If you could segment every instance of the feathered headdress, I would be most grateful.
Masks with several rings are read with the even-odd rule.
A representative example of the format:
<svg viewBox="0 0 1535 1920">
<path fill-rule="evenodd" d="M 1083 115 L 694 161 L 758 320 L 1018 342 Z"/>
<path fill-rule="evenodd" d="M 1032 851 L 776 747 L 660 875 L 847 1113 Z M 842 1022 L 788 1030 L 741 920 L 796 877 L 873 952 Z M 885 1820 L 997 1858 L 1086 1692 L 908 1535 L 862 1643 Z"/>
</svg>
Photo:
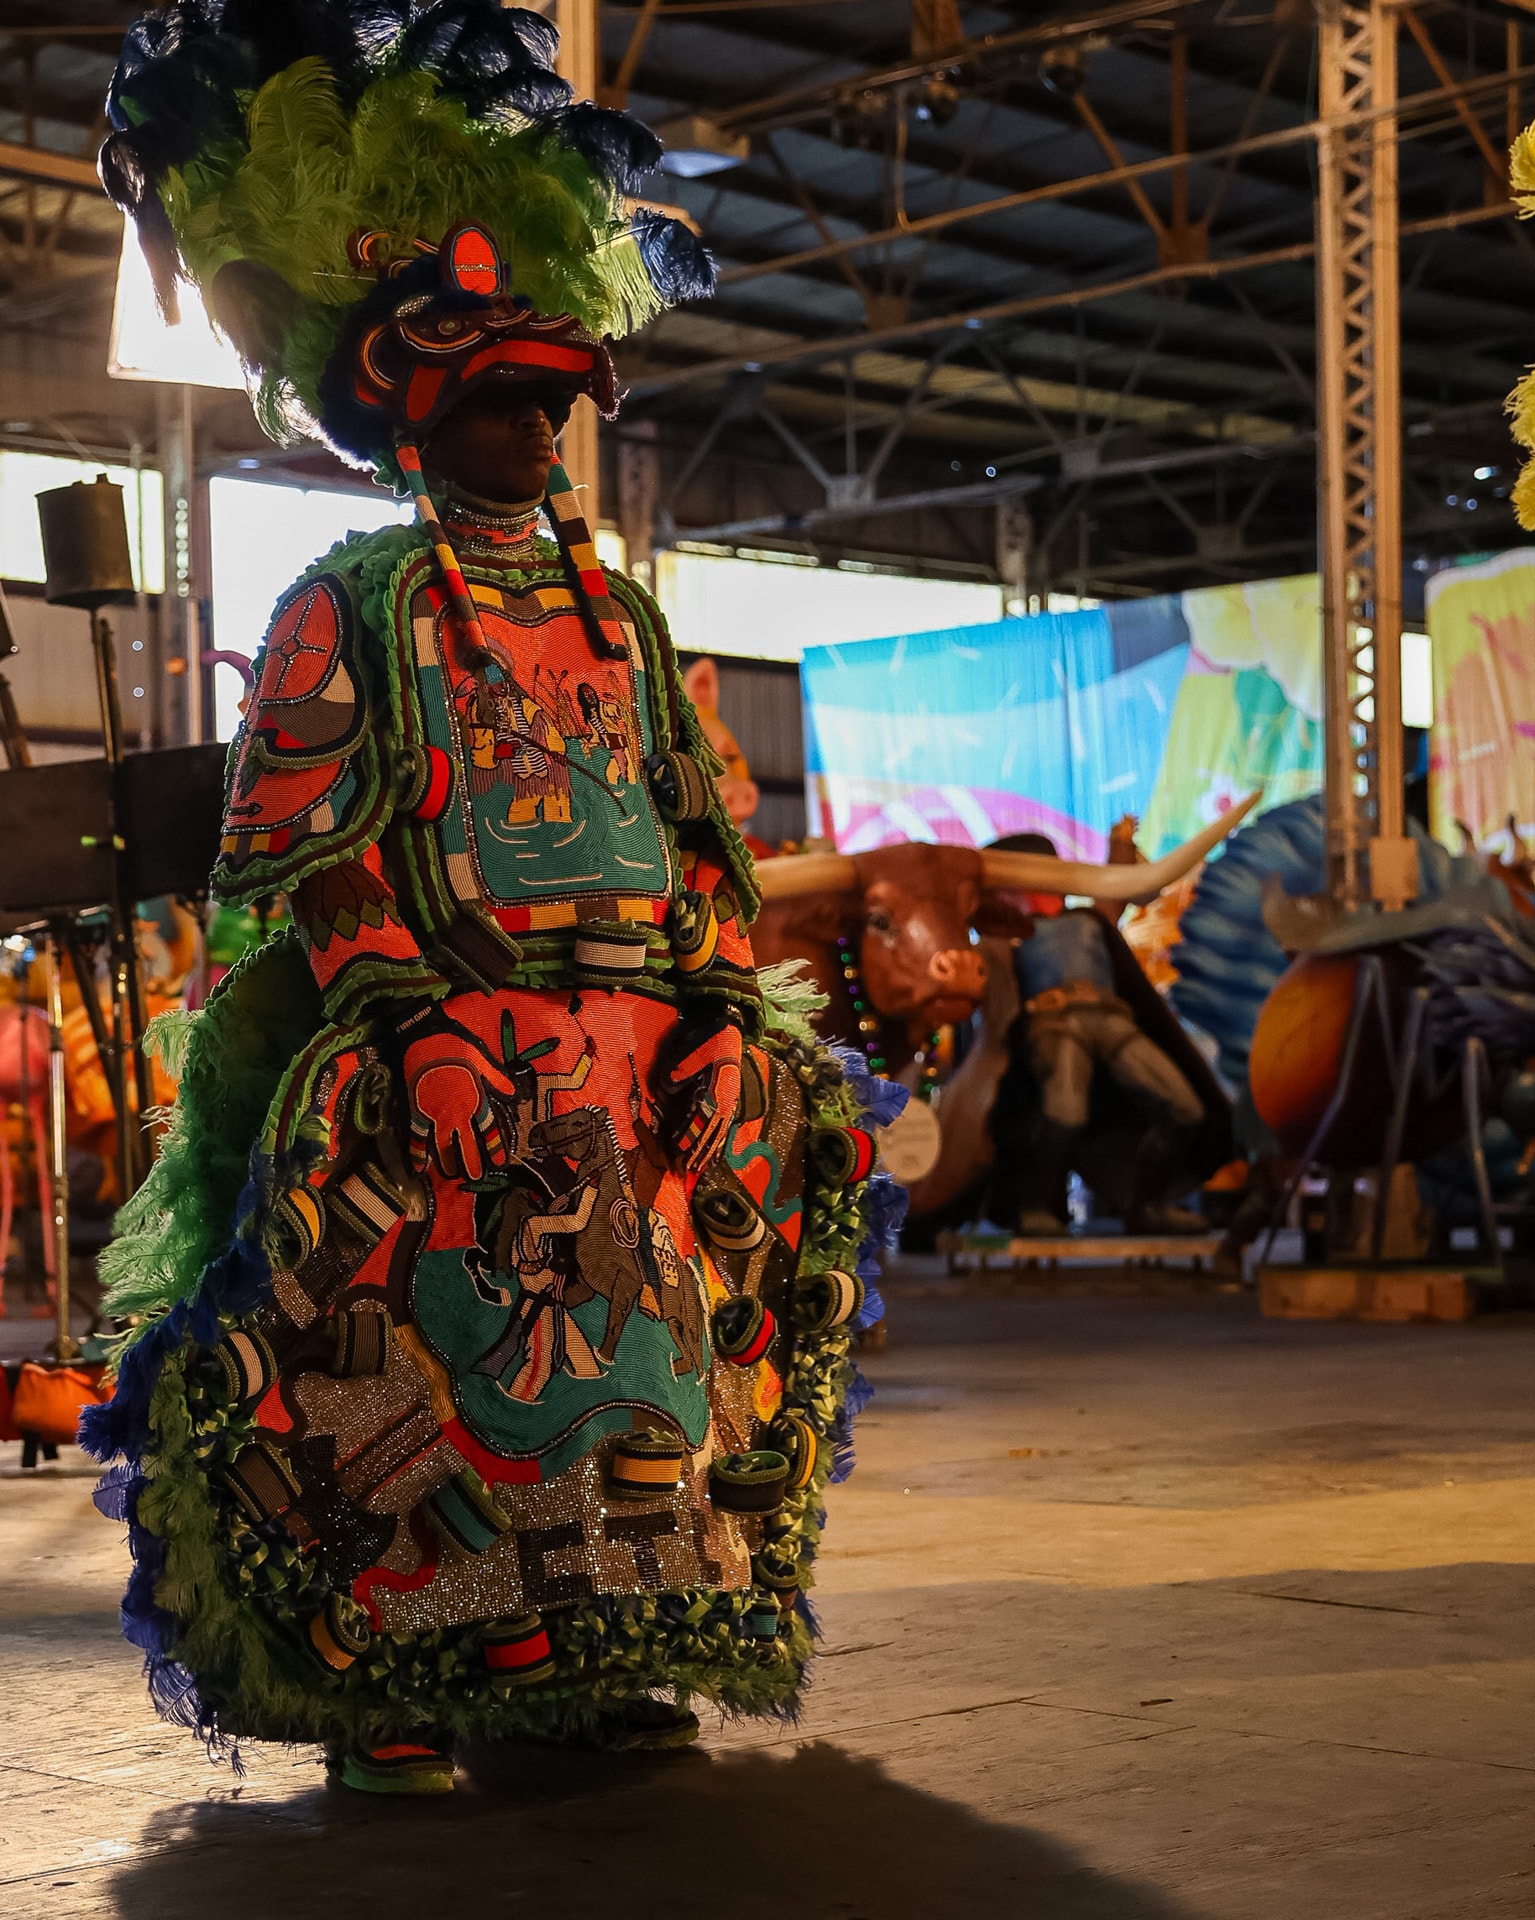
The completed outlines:
<svg viewBox="0 0 1535 1920">
<path fill-rule="evenodd" d="M 350 458 L 389 467 L 393 440 L 375 391 L 354 375 L 361 343 L 429 309 L 439 320 L 445 307 L 512 327 L 511 314 L 571 318 L 571 338 L 593 349 L 589 374 L 569 379 L 611 412 L 614 392 L 603 339 L 627 333 L 667 305 L 712 291 L 713 263 L 687 228 L 653 211 L 626 212 L 625 199 L 662 153 L 652 133 L 628 115 L 577 102 L 552 67 L 558 36 L 538 14 L 473 0 L 174 0 L 130 28 L 107 101 L 111 131 L 99 159 L 107 192 L 136 222 L 163 307 L 173 312 L 178 279 L 194 283 L 248 365 L 262 427 L 279 443 L 322 433 Z M 469 271 L 444 255 L 470 222 Z"/>
</svg>

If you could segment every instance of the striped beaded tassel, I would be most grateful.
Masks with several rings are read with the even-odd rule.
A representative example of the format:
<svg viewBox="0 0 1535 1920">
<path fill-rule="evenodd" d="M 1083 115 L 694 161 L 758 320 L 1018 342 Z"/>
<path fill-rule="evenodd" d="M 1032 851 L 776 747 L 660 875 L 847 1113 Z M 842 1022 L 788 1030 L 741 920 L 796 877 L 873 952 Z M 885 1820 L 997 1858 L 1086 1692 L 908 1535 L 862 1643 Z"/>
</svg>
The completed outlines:
<svg viewBox="0 0 1535 1920">
<path fill-rule="evenodd" d="M 467 641 L 473 667 L 483 666 L 491 658 L 475 603 L 451 543 L 441 523 L 427 487 L 418 448 L 402 441 L 396 448 L 397 459 L 410 488 L 419 523 L 432 544 L 448 594 Z"/>
<path fill-rule="evenodd" d="M 592 636 L 601 650 L 625 659 L 629 650 L 596 553 L 594 542 L 572 485 L 558 460 L 550 468 L 544 505 L 554 536 L 567 561 L 575 600 L 590 621 Z M 449 596 L 468 643 L 471 666 L 477 670 L 491 660 L 478 612 L 454 549 L 439 518 L 427 486 L 418 449 L 406 441 L 396 445 L 397 458 L 410 490 L 420 526 L 431 542 Z"/>
<path fill-rule="evenodd" d="M 545 508 L 556 540 L 567 559 L 579 596 L 597 630 L 593 637 L 617 657 L 627 657 L 625 637 L 607 587 L 591 533 L 573 487 L 562 465 L 557 460 L 551 467 L 548 479 Z"/>
</svg>

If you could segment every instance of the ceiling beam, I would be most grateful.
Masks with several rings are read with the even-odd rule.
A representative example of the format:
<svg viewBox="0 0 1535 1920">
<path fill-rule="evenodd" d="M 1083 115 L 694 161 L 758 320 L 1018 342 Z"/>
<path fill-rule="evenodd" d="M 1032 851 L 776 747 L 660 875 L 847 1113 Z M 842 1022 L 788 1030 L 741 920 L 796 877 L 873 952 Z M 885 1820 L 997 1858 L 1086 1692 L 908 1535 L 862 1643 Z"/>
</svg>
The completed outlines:
<svg viewBox="0 0 1535 1920">
<path fill-rule="evenodd" d="M 94 160 L 8 141 L 0 141 L 0 174 L 92 193 L 103 197 L 104 191 Z"/>
<path fill-rule="evenodd" d="M 1122 4 L 1100 6 L 1075 16 L 1055 18 L 1035 25 L 962 43 L 935 56 L 852 73 L 845 77 L 714 110 L 711 117 L 727 131 L 740 132 L 785 125 L 814 115 L 844 94 L 882 90 L 982 61 L 1003 52 L 1128 29 L 1194 6 L 1199 0 L 1122 0 Z M 663 6 L 660 17 L 664 20 L 670 10 Z"/>
<path fill-rule="evenodd" d="M 1305 241 L 1230 258 L 1177 262 L 1113 280 L 1063 287 L 1049 293 L 993 303 L 882 328 L 797 343 L 752 356 L 711 359 L 664 373 L 638 376 L 629 391 L 640 399 L 701 382 L 725 378 L 739 371 L 757 372 L 770 365 L 812 364 L 845 356 L 882 343 L 930 338 L 957 327 L 979 332 L 994 323 L 1049 311 L 1064 310 L 1172 284 L 1197 281 L 1312 259 L 1316 243 Z M 1482 206 L 1418 222 L 1403 222 L 1400 231 L 1403 237 L 1513 216 L 1513 206 Z"/>
<path fill-rule="evenodd" d="M 1189 155 L 1167 155 L 1116 166 L 1063 181 L 1055 181 L 909 220 L 904 223 L 723 271 L 718 278 L 722 289 L 769 274 L 791 271 L 810 264 L 839 258 L 872 247 L 917 239 L 969 221 L 1120 185 L 1132 185 L 1146 178 L 1312 139 L 1316 132 L 1315 122 L 1309 122 Z"/>
<path fill-rule="evenodd" d="M 677 528 L 674 539 L 726 543 L 755 535 L 797 536 L 812 526 L 838 521 L 875 519 L 912 511 L 987 507 L 1062 484 L 1060 474 L 1017 472 L 982 482 L 926 489 L 907 494 L 833 502 L 792 513 L 764 516 L 702 528 Z M 1300 434 L 1287 446 L 1228 444 L 1156 454 L 1119 462 L 1104 462 L 1073 478 L 1077 483 L 1139 476 L 1237 458 L 1259 460 L 1283 455 L 1308 444 L 1313 436 Z"/>
<path fill-rule="evenodd" d="M 1193 153 L 1173 153 L 1113 167 L 1065 181 L 1050 182 L 961 207 L 948 209 L 858 236 L 827 243 L 724 271 L 719 278 L 720 287 L 734 286 L 750 279 L 856 253 L 865 248 L 917 238 L 967 221 L 1119 185 L 1131 186 L 1149 178 L 1315 139 L 1320 122 L 1309 120 Z M 1479 81 L 1454 83 L 1404 98 L 1396 109 L 1402 113 L 1447 102 L 1459 108 L 1469 94 L 1500 91 L 1504 86 L 1535 75 L 1535 66 L 1525 65 L 1510 73 L 1483 76 Z"/>
</svg>

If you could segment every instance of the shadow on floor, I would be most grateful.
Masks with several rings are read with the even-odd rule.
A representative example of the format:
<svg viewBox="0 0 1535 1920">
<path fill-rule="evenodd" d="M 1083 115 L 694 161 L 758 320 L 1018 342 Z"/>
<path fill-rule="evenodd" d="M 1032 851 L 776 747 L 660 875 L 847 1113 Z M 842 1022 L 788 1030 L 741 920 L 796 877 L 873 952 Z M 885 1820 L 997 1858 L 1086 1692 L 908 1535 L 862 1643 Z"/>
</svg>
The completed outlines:
<svg viewBox="0 0 1535 1920">
<path fill-rule="evenodd" d="M 1132 1882 L 1091 1869 L 1067 1849 L 1020 1826 L 996 1824 L 889 1779 L 879 1765 L 822 1742 L 769 1753 L 687 1753 L 641 1761 L 517 1748 L 477 1749 L 469 1755 L 470 1784 L 447 1802 L 369 1801 L 329 1788 L 271 1805 L 226 1802 L 169 1809 L 142 1837 L 154 1851 L 115 1877 L 111 1891 L 120 1920 L 260 1920 L 421 1912 L 430 1920 L 524 1913 L 539 1920 L 766 1920 L 938 1920 L 993 1913 L 1014 1920 L 1194 1920 L 1192 1911 Z"/>
</svg>

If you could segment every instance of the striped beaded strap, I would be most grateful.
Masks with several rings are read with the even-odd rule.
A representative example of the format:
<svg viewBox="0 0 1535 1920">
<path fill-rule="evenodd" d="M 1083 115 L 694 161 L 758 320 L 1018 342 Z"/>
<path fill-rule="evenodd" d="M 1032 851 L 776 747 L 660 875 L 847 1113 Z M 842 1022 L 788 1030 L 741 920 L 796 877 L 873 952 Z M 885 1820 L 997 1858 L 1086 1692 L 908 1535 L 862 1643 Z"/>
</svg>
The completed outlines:
<svg viewBox="0 0 1535 1920">
<path fill-rule="evenodd" d="M 246 1518 L 256 1525 L 285 1513 L 300 1496 L 300 1486 L 282 1450 L 268 1440 L 258 1439 L 247 1445 L 232 1464 L 224 1469 L 222 1479 Z"/>
<path fill-rule="evenodd" d="M 369 1649 L 371 1634 L 363 1609 L 346 1596 L 333 1591 L 321 1610 L 311 1618 L 308 1630 L 311 1644 L 324 1665 L 336 1673 L 343 1672 Z"/>
<path fill-rule="evenodd" d="M 626 659 L 628 647 L 595 548 L 594 541 L 574 489 L 562 465 L 556 460 L 549 471 L 545 508 L 554 536 L 569 564 L 578 599 L 596 629 L 593 636 L 601 649 Z"/>
<path fill-rule="evenodd" d="M 226 1335 L 215 1349 L 230 1399 L 239 1406 L 262 1397 L 277 1378 L 278 1365 L 274 1349 L 265 1336 L 258 1331 L 237 1329 Z"/>
<path fill-rule="evenodd" d="M 715 958 L 719 946 L 720 930 L 712 899 L 706 893 L 685 889 L 674 901 L 671 909 L 673 958 L 678 971 L 687 976 L 703 972 Z"/>
<path fill-rule="evenodd" d="M 549 469 L 545 508 L 554 536 L 567 561 L 576 603 L 587 617 L 599 650 L 627 659 L 628 648 L 589 530 L 572 484 L 558 460 Z M 454 549 L 442 525 L 426 483 L 418 448 L 403 440 L 396 445 L 397 458 L 410 490 L 420 526 L 431 542 L 448 593 L 468 645 L 471 666 L 478 668 L 491 658 L 477 610 Z"/>
<path fill-rule="evenodd" d="M 713 1249 L 718 1252 L 740 1253 L 752 1251 L 766 1237 L 768 1229 L 764 1217 L 741 1195 L 725 1189 L 696 1199 L 693 1209 L 696 1223 Z"/>
<path fill-rule="evenodd" d="M 575 983 L 579 987 L 615 990 L 632 984 L 643 974 L 648 956 L 648 937 L 643 926 L 634 922 L 592 920 L 578 924 L 574 954 Z"/>
<path fill-rule="evenodd" d="M 862 1307 L 865 1289 L 858 1276 L 838 1269 L 829 1269 L 801 1281 L 793 1300 L 791 1314 L 796 1330 L 806 1333 L 820 1333 L 845 1324 L 856 1316 Z"/>
<path fill-rule="evenodd" d="M 772 1449 L 782 1454 L 789 1462 L 788 1491 L 797 1491 L 809 1485 L 814 1478 L 819 1458 L 819 1442 L 815 1431 L 801 1414 L 785 1410 L 780 1412 L 768 1430 L 767 1443 Z"/>
<path fill-rule="evenodd" d="M 351 1307 L 338 1311 L 333 1317 L 334 1343 L 329 1360 L 329 1370 L 333 1376 L 344 1378 L 378 1377 L 386 1372 L 391 1349 L 392 1319 L 386 1309 Z"/>
<path fill-rule="evenodd" d="M 460 623 L 475 666 L 484 663 L 490 656 L 477 610 L 454 549 L 441 523 L 427 486 L 418 449 L 408 442 L 399 442 L 395 448 L 399 464 L 408 484 L 421 528 L 431 542 L 453 609 Z"/>
<path fill-rule="evenodd" d="M 806 1144 L 807 1157 L 816 1173 L 825 1184 L 835 1188 L 863 1181 L 872 1172 L 876 1156 L 876 1146 L 872 1135 L 862 1127 L 821 1127 L 812 1130 Z"/>
<path fill-rule="evenodd" d="M 496 1504 L 487 1486 L 471 1469 L 465 1469 L 427 1496 L 422 1505 L 427 1516 L 445 1540 L 471 1554 L 483 1552 L 511 1527 L 511 1520 Z"/>
</svg>

